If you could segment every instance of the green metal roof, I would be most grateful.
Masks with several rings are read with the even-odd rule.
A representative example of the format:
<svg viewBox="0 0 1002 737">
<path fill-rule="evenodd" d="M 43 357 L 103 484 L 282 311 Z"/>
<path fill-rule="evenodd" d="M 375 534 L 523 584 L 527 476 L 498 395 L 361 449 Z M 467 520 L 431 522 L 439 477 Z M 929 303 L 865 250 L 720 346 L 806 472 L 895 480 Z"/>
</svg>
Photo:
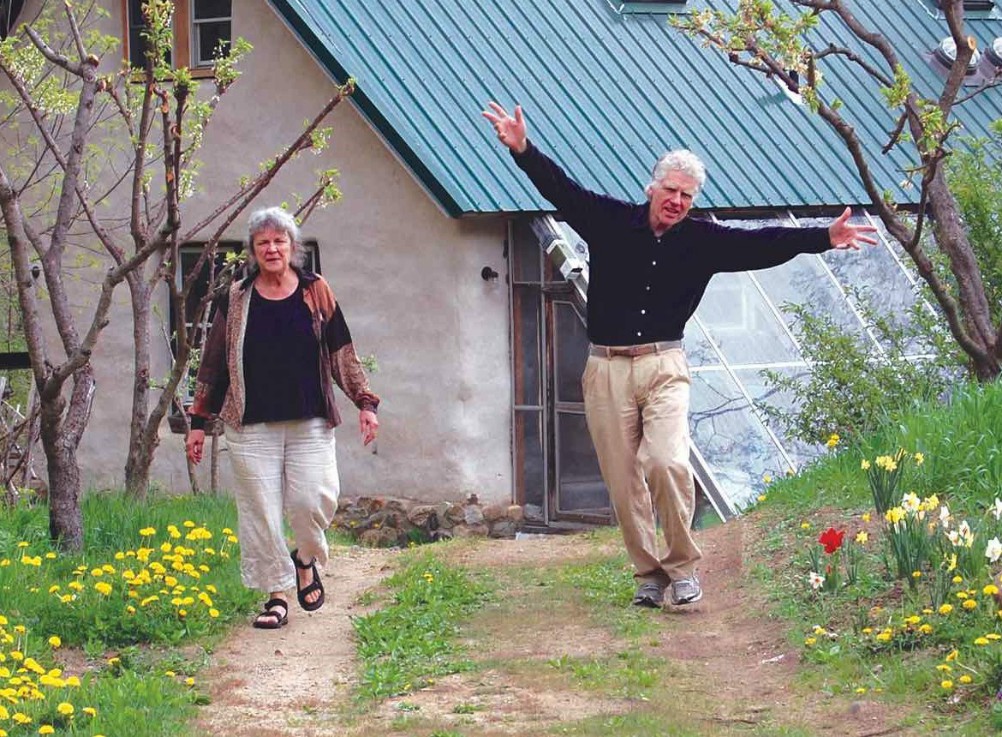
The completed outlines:
<svg viewBox="0 0 1002 737">
<path fill-rule="evenodd" d="M 704 49 L 667 24 L 667 13 L 637 13 L 638 2 L 620 12 L 620 0 L 439 0 L 269 0 L 294 31 L 338 82 L 350 76 L 357 80 L 356 104 L 447 212 L 453 215 L 552 209 L 511 161 L 480 114 L 487 100 L 523 104 L 531 138 L 585 186 L 624 199 L 640 201 L 652 163 L 666 148 L 690 147 L 706 161 L 710 177 L 698 204 L 705 208 L 765 208 L 868 203 L 848 153 L 821 119 L 791 101 L 771 80 L 732 65 L 719 53 Z M 922 91 L 931 92 L 942 86 L 929 54 L 949 32 L 933 0 L 861 0 L 853 10 L 867 26 L 888 35 Z M 901 153 L 878 154 L 894 122 L 871 82 L 846 61 L 828 68 L 829 89 L 842 92 L 847 117 L 873 148 L 873 167 L 882 189 L 890 189 L 902 203 L 914 200 L 915 191 L 899 187 L 907 163 Z M 980 133 L 1002 112 L 1002 91 L 996 87 L 962 105 L 961 116 L 969 132 Z M 968 29 L 983 50 L 1002 34 L 1000 11 L 968 14 Z M 811 35 L 817 49 L 833 43 L 861 46 L 833 17 Z M 735 8 L 735 0 L 689 0 L 688 8 Z"/>
</svg>

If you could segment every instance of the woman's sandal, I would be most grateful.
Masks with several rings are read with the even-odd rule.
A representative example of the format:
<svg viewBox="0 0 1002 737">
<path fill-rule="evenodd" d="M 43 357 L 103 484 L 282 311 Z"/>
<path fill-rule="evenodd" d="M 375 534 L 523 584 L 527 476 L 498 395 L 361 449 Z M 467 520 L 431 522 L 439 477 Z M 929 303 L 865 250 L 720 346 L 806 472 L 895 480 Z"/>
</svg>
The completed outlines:
<svg viewBox="0 0 1002 737">
<path fill-rule="evenodd" d="M 256 617 L 252 624 L 253 628 L 268 629 L 278 629 L 284 626 L 288 623 L 288 602 L 283 599 L 273 598 L 265 602 L 263 610 Z M 281 613 L 278 611 L 281 607 Z"/>
<path fill-rule="evenodd" d="M 314 557 L 309 564 L 305 564 L 300 561 L 298 557 L 298 549 L 292 551 L 291 556 L 295 566 L 302 570 L 312 570 L 312 582 L 304 587 L 300 587 L 299 580 L 299 576 L 296 577 L 297 591 L 297 598 L 300 605 L 304 610 L 310 612 L 315 611 L 322 607 L 325 601 L 325 593 L 316 564 Z M 315 601 L 311 602 L 307 601 L 306 597 L 317 590 L 321 593 Z"/>
</svg>

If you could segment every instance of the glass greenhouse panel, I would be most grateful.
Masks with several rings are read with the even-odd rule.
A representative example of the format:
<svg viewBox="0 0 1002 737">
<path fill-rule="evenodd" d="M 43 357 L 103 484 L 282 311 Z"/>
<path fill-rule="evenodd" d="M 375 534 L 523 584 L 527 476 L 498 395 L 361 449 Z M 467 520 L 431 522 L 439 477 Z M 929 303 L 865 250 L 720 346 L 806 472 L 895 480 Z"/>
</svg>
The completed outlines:
<svg viewBox="0 0 1002 737">
<path fill-rule="evenodd" d="M 793 329 L 796 318 L 782 308 L 787 304 L 807 306 L 813 315 L 826 315 L 844 330 L 861 338 L 868 337 L 861 319 L 852 309 L 822 260 L 818 256 L 803 254 L 780 266 L 755 272 L 755 277 L 780 311 L 786 324 Z"/>
<path fill-rule="evenodd" d="M 747 273 L 725 273 L 715 275 L 709 286 L 696 314 L 710 337 L 719 348 L 726 361 L 736 364 L 757 364 L 792 361 L 800 359 L 798 350 L 777 316 Z"/>
<path fill-rule="evenodd" d="M 687 359 L 691 368 L 697 368 L 721 365 L 721 360 L 718 353 L 714 349 L 701 326 L 697 320 L 691 319 L 687 324 L 685 328 L 684 346 Z"/>
<path fill-rule="evenodd" d="M 822 444 L 812 444 L 788 437 L 784 424 L 777 418 L 772 417 L 763 409 L 763 405 L 771 407 L 784 413 L 788 413 L 796 409 L 798 405 L 796 397 L 790 392 L 781 390 L 767 380 L 761 370 L 737 370 L 735 374 L 756 406 L 760 408 L 760 415 L 768 427 L 780 441 L 787 454 L 798 468 L 813 460 L 825 450 Z M 805 364 L 799 367 L 772 368 L 772 371 L 785 377 L 805 380 L 808 370 Z"/>
<path fill-rule="evenodd" d="M 878 315 L 889 316 L 899 323 L 907 326 L 910 322 L 909 311 L 916 303 L 918 298 L 911 282 L 887 246 L 882 242 L 876 246 L 866 247 L 859 251 L 827 251 L 822 256 L 842 286 L 851 294 L 853 289 L 858 289 Z M 830 219 L 805 219 L 800 222 L 805 227 L 830 223 Z M 856 224 L 868 224 L 867 218 L 860 216 L 853 216 L 850 221 Z M 921 352 L 920 346 L 914 346 L 914 353 Z"/>
<path fill-rule="evenodd" d="M 789 466 L 760 419 L 754 413 L 748 401 L 730 375 L 724 371 L 706 371 L 693 374 L 690 419 L 690 427 L 692 438 L 709 465 L 722 490 L 738 508 L 747 507 L 764 488 L 763 475 L 776 477 L 784 474 Z"/>
</svg>

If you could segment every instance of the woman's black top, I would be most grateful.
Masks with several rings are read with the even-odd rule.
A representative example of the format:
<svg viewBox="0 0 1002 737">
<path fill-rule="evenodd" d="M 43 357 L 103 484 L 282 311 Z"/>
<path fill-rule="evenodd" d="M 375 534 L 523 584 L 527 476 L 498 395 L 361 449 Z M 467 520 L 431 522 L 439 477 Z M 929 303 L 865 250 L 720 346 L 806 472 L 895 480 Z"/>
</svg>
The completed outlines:
<svg viewBox="0 0 1002 737">
<path fill-rule="evenodd" d="M 272 300 L 262 297 L 255 288 L 252 292 L 243 349 L 243 366 L 246 397 L 243 424 L 324 417 L 324 403 L 320 382 L 320 346 L 314 332 L 310 312 L 304 300 L 301 282 L 294 293 L 284 299 Z"/>
</svg>

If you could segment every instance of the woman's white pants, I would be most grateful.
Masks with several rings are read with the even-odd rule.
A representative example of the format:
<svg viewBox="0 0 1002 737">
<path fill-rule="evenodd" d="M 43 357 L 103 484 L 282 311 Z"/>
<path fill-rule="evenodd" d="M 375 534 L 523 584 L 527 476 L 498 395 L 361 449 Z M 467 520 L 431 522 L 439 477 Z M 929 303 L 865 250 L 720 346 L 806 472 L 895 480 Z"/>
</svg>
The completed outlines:
<svg viewBox="0 0 1002 737">
<path fill-rule="evenodd" d="M 327 564 L 328 547 L 325 535 L 336 511 L 339 492 L 339 480 L 336 462 L 334 430 L 321 418 L 278 422 L 256 423 L 237 430 L 227 425 L 225 433 L 237 486 L 235 493 L 238 514 L 242 579 L 245 586 L 267 592 L 285 591 L 296 586 L 296 575 L 284 534 L 283 513 L 287 515 L 300 560 L 308 562 L 314 557 L 318 565 Z"/>
</svg>

